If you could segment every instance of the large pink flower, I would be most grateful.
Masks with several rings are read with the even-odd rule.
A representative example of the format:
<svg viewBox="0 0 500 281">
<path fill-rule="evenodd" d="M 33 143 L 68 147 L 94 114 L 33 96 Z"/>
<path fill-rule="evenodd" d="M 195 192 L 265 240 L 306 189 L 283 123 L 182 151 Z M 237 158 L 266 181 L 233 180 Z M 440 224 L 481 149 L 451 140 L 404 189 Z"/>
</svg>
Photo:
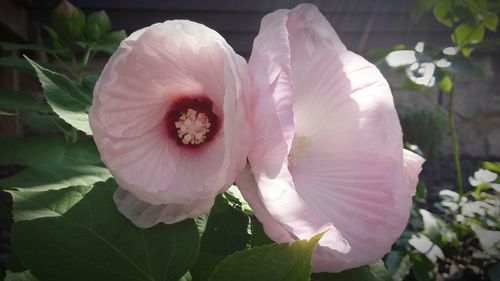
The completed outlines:
<svg viewBox="0 0 500 281">
<path fill-rule="evenodd" d="M 208 212 L 213 204 L 214 197 L 225 190 L 233 183 L 236 176 L 244 167 L 249 145 L 249 126 L 242 99 L 251 88 L 247 65 L 244 59 L 236 54 L 219 34 L 203 25 L 188 21 L 174 20 L 150 26 L 134 33 L 123 41 L 104 69 L 95 88 L 90 117 L 92 131 L 103 160 L 120 185 L 114 197 L 119 210 L 140 227 L 149 227 L 159 222 L 172 223 Z"/>
<path fill-rule="evenodd" d="M 313 271 L 336 272 L 376 261 L 389 251 L 392 244 L 402 232 L 407 222 L 414 192 L 423 158 L 403 149 L 402 134 L 389 86 L 376 67 L 361 57 L 347 50 L 329 23 L 313 5 L 303 4 L 292 10 L 278 10 L 264 17 L 259 34 L 255 40 L 249 64 L 256 83 L 258 98 L 249 106 L 255 109 L 253 124 L 255 141 L 249 155 L 250 166 L 237 179 L 238 186 L 262 223 L 267 234 L 275 241 L 286 242 L 309 238 L 316 233 L 329 229 L 321 240 L 313 258 Z"/>
</svg>

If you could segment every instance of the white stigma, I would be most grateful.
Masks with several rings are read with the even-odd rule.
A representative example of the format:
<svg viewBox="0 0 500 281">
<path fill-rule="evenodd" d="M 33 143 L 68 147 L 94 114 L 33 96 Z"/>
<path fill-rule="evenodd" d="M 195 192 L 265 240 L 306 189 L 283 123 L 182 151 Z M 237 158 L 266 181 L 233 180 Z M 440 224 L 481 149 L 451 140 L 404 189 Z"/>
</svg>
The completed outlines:
<svg viewBox="0 0 500 281">
<path fill-rule="evenodd" d="M 290 152 L 288 156 L 288 160 L 289 164 L 294 165 L 296 165 L 305 159 L 305 156 L 304 151 L 308 148 L 312 146 L 311 141 L 308 137 L 304 136 L 300 136 L 296 134 L 293 139 L 292 146 Z"/>
<path fill-rule="evenodd" d="M 211 124 L 206 114 L 198 112 L 192 109 L 188 109 L 187 113 L 183 114 L 175 124 L 175 125 L 178 130 L 178 135 L 184 144 L 198 144 L 203 143 L 210 128 Z"/>
</svg>

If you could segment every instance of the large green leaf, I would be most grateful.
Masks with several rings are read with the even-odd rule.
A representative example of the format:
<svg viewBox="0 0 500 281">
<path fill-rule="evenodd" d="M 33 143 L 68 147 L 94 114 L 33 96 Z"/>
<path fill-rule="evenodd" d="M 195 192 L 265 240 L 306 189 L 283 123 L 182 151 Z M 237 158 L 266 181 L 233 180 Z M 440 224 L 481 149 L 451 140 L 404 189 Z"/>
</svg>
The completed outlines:
<svg viewBox="0 0 500 281">
<path fill-rule="evenodd" d="M 356 268 L 343 271 L 339 273 L 322 273 L 312 274 L 311 279 L 313 281 L 350 281 L 354 280 L 371 281 L 393 281 L 389 273 L 385 267 L 383 261 L 378 262 L 368 266 L 363 266 Z"/>
<path fill-rule="evenodd" d="M 50 112 L 51 110 L 49 106 L 38 102 L 32 97 L 25 93 L 17 91 L 4 89 L 0 89 L 0 108 L 17 109 L 35 109 L 39 110 L 43 112 Z"/>
<path fill-rule="evenodd" d="M 59 281 L 118 280 L 122 281 L 133 280 L 168 280 L 177 281 L 185 274 L 195 261 L 199 247 L 199 238 L 195 223 L 191 219 L 171 225 L 160 224 L 148 229 L 137 228 L 127 219 L 118 212 L 111 198 L 117 186 L 113 181 L 98 184 L 93 187 L 74 187 L 56 191 L 38 192 L 12 192 L 14 199 L 14 215 L 17 220 L 13 228 L 13 246 L 18 256 L 30 269 L 34 276 L 42 280 Z"/>
<path fill-rule="evenodd" d="M 77 129 L 82 131 L 88 135 L 92 134 L 89 123 L 88 116 L 88 111 L 92 101 L 92 96 L 81 89 L 72 81 L 63 75 L 44 68 L 35 62 L 26 57 L 28 61 L 36 71 L 40 82 L 42 86 L 44 95 L 54 112 L 67 122 Z"/>
<path fill-rule="evenodd" d="M 248 229 L 249 219 L 247 215 L 240 209 L 238 209 L 230 205 L 226 199 L 219 195 L 216 199 L 215 203 L 210 213 L 201 243 L 201 248 L 204 250 L 218 255 L 225 256 L 244 249 L 249 239 Z"/>
<path fill-rule="evenodd" d="M 251 230 L 252 234 L 249 242 L 252 247 L 254 247 L 266 245 L 274 243 L 267 235 L 264 230 L 262 223 L 258 221 L 256 217 L 251 217 Z"/>
<path fill-rule="evenodd" d="M 191 270 L 191 274 L 194 280 L 206 280 L 217 264 L 227 256 L 237 251 L 244 250 L 249 239 L 248 229 L 249 221 L 249 217 L 239 208 L 232 206 L 221 194 L 217 198 L 208 218 L 201 242 L 200 254 L 195 265 Z"/>
<path fill-rule="evenodd" d="M 62 137 L 49 135 L 45 136 L 39 136 L 27 138 L 20 138 L 12 137 L 0 138 L 0 165 L 18 164 L 19 165 L 37 167 L 46 167 L 51 168 L 56 165 L 65 166 L 87 164 L 96 164 L 101 163 L 100 156 L 95 144 L 91 138 L 81 138 L 77 143 L 68 143 Z"/>
<path fill-rule="evenodd" d="M 35 191 L 42 191 L 56 189 L 60 189 L 73 186 L 90 186 L 97 182 L 103 182 L 112 177 L 108 169 L 95 165 L 74 165 L 72 166 L 35 167 L 30 167 L 8 178 L 0 179 L 0 187 L 7 189 L 13 189 Z"/>
<path fill-rule="evenodd" d="M 24 127 L 34 131 L 47 133 L 48 132 L 54 132 L 59 133 L 62 131 L 71 132 L 72 126 L 68 124 L 60 118 L 58 116 L 49 114 L 45 115 L 34 113 L 25 113 L 21 115 L 21 123 Z"/>
<path fill-rule="evenodd" d="M 235 280 L 242 281 L 253 281 L 257 280 L 262 281 L 308 281 L 310 277 L 311 265 L 311 257 L 322 234 L 319 234 L 309 240 L 301 240 L 297 241 L 292 244 L 273 244 L 254 248 L 233 254 L 220 263 L 210 277 L 209 281 L 231 281 Z"/>
</svg>

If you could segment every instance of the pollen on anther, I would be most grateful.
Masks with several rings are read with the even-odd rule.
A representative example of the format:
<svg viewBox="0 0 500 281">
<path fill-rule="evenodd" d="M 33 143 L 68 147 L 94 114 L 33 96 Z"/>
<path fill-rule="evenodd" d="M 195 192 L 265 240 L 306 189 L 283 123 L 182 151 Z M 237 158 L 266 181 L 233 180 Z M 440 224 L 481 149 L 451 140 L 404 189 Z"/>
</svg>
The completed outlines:
<svg viewBox="0 0 500 281">
<path fill-rule="evenodd" d="M 291 149 L 288 156 L 288 161 L 290 165 L 296 165 L 303 161 L 305 158 L 305 150 L 310 147 L 311 147 L 311 141 L 308 137 L 304 136 L 300 136 L 296 134 L 293 140 Z"/>
<path fill-rule="evenodd" d="M 179 121 L 175 122 L 175 126 L 178 130 L 177 129 L 178 136 L 184 144 L 200 144 L 204 142 L 208 133 L 210 132 L 210 128 L 211 124 L 208 117 L 205 113 L 198 112 L 192 109 L 188 109 L 186 113 L 183 113 L 179 119 Z"/>
</svg>

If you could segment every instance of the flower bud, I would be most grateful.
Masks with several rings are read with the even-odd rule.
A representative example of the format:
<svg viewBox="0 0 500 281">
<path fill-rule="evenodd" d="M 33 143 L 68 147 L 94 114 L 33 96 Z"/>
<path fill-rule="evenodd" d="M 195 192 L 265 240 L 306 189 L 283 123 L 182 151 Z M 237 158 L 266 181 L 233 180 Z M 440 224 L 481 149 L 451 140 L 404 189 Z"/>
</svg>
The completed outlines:
<svg viewBox="0 0 500 281">
<path fill-rule="evenodd" d="M 83 12 L 68 1 L 64 0 L 54 9 L 52 16 L 53 24 L 55 29 L 62 39 L 69 41 L 73 41 L 79 39 L 85 26 L 85 16 Z"/>
<path fill-rule="evenodd" d="M 87 19 L 87 24 L 85 28 L 85 35 L 88 39 L 96 41 L 105 34 L 111 30 L 111 24 L 109 18 L 105 11 L 101 11 L 90 14 Z"/>
</svg>

